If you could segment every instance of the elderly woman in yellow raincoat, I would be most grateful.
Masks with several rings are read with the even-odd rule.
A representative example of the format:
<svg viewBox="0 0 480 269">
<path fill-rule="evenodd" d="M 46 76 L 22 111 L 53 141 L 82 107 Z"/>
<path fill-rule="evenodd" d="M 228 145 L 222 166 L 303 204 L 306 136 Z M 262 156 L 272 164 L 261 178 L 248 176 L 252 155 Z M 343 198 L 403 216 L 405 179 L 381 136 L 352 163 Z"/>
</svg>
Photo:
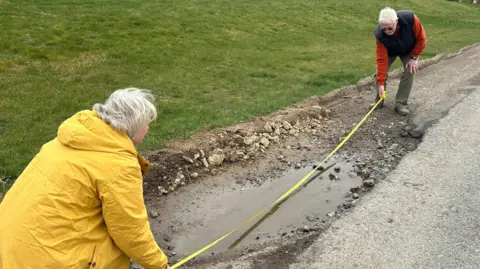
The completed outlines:
<svg viewBox="0 0 480 269">
<path fill-rule="evenodd" d="M 146 269 L 168 269 L 167 258 L 155 241 L 151 231 L 143 198 L 142 175 L 149 169 L 149 164 L 137 153 L 135 145 L 141 143 L 148 130 L 149 123 L 153 121 L 157 115 L 153 97 L 148 91 L 132 88 L 115 91 L 103 104 L 96 104 L 92 110 L 80 111 L 61 124 L 56 138 L 45 144 L 18 178 L 0 205 L 0 269 L 78 269 L 82 268 L 109 269 L 129 268 L 130 258 Z"/>
</svg>

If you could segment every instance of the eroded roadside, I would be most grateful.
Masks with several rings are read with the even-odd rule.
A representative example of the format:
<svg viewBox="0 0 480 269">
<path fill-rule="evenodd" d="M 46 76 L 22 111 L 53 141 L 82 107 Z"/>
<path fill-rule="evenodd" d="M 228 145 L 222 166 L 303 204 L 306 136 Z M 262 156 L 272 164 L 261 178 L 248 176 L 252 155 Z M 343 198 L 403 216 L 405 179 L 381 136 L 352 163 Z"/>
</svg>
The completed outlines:
<svg viewBox="0 0 480 269">
<path fill-rule="evenodd" d="M 290 125 L 282 123 L 279 133 L 288 133 L 277 142 L 273 142 L 265 152 L 249 161 L 239 164 L 228 164 L 212 169 L 218 169 L 216 176 L 209 176 L 180 188 L 172 194 L 161 197 L 149 197 L 148 204 L 150 212 L 156 217 L 152 219 L 152 228 L 159 243 L 164 246 L 173 261 L 186 256 L 225 234 L 270 204 L 311 171 L 314 165 L 322 161 L 363 116 L 367 111 L 372 89 L 353 93 L 356 98 L 341 96 L 338 103 L 323 104 L 322 108 L 327 112 L 314 117 L 310 114 L 296 118 Z M 406 130 L 409 126 L 407 118 L 396 115 L 387 107 L 372 115 L 345 146 L 324 165 L 324 169 L 314 174 L 309 182 L 282 204 L 263 215 L 249 225 L 222 241 L 202 255 L 199 260 L 228 259 L 240 254 L 255 251 L 270 245 L 289 242 L 285 247 L 291 249 L 298 245 L 302 247 L 306 246 L 312 237 L 329 227 L 330 223 L 342 215 L 344 211 L 352 209 L 361 197 L 383 179 L 388 172 L 392 170 L 406 153 L 415 149 L 419 142 L 419 138 L 413 138 Z M 189 265 L 197 268 L 202 262 Z M 261 135 L 257 132 L 258 137 L 267 136 L 264 131 Z M 269 124 L 276 127 L 281 124 Z M 250 135 L 243 139 L 248 140 Z"/>
</svg>

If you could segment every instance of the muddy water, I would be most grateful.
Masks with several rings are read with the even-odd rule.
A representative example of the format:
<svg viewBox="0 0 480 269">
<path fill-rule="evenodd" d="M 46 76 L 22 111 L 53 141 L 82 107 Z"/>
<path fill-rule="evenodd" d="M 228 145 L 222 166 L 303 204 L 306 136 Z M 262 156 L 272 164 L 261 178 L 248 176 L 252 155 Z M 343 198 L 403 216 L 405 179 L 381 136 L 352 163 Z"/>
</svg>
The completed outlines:
<svg viewBox="0 0 480 269">
<path fill-rule="evenodd" d="M 267 207 L 312 170 L 312 164 L 299 169 L 292 169 L 285 172 L 279 177 L 268 180 L 259 187 L 252 184 L 223 184 L 218 183 L 202 184 L 192 184 L 176 194 L 167 199 L 164 210 L 169 211 L 169 219 L 160 220 L 159 225 L 169 225 L 174 231 L 171 241 L 178 258 L 194 252 L 227 233 L 256 214 L 261 210 Z M 290 233 L 298 228 L 311 225 L 315 222 L 325 218 L 327 214 L 335 210 L 337 206 L 346 200 L 345 194 L 353 187 L 361 186 L 361 180 L 353 171 L 352 163 L 331 159 L 325 166 L 323 171 L 317 170 L 303 186 L 281 203 L 257 218 L 249 224 L 220 242 L 205 253 L 209 255 L 234 247 L 238 248 L 252 244 L 257 244 Z"/>
<path fill-rule="evenodd" d="M 162 210 L 169 212 L 169 219 L 160 217 L 158 221 L 153 223 L 154 228 L 167 225 L 174 231 L 170 243 L 174 248 L 177 258 L 189 255 L 232 230 L 269 205 L 276 200 L 312 170 L 312 164 L 302 168 L 285 171 L 280 177 L 270 179 L 261 185 L 210 182 L 206 184 L 192 184 L 184 188 L 175 195 L 168 196 Z M 327 214 L 335 210 L 337 206 L 346 200 L 345 194 L 353 187 L 361 186 L 361 180 L 353 171 L 352 163 L 341 160 L 331 159 L 325 166 L 323 171 L 317 170 L 304 185 L 277 206 L 272 208 L 238 231 L 234 233 L 207 251 L 207 255 L 224 251 L 229 248 L 237 248 L 253 244 L 257 244 L 292 232 L 299 228 L 310 225 L 325 218 Z"/>
</svg>

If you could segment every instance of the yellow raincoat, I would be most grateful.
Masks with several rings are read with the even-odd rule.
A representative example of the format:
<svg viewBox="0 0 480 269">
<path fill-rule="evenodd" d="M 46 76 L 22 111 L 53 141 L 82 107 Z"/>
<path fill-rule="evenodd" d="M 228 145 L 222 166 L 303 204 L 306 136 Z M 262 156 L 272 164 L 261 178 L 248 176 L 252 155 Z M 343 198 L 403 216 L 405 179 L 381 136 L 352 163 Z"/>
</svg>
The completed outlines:
<svg viewBox="0 0 480 269">
<path fill-rule="evenodd" d="M 97 116 L 97 112 L 85 110 L 76 114 L 62 123 L 58 130 L 58 136 L 53 140 L 45 144 L 19 177 L 0 204 L 0 269 L 67 269 L 74 268 L 115 269 L 120 268 L 127 269 L 131 258 L 146 269 L 165 269 L 167 264 L 167 258 L 155 241 L 151 232 L 143 199 L 142 172 L 146 172 L 149 165 L 137 152 L 130 138 L 126 135 L 113 129 Z"/>
</svg>

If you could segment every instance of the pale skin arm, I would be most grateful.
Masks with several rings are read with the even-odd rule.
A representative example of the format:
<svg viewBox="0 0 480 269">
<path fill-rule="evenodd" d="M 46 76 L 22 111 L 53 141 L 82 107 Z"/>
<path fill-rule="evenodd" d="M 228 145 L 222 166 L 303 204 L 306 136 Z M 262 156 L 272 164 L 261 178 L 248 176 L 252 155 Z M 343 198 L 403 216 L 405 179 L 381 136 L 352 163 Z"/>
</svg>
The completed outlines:
<svg viewBox="0 0 480 269">
<path fill-rule="evenodd" d="M 382 85 L 383 86 L 379 86 L 379 96 L 381 99 L 384 93 L 384 86 Z"/>
</svg>

